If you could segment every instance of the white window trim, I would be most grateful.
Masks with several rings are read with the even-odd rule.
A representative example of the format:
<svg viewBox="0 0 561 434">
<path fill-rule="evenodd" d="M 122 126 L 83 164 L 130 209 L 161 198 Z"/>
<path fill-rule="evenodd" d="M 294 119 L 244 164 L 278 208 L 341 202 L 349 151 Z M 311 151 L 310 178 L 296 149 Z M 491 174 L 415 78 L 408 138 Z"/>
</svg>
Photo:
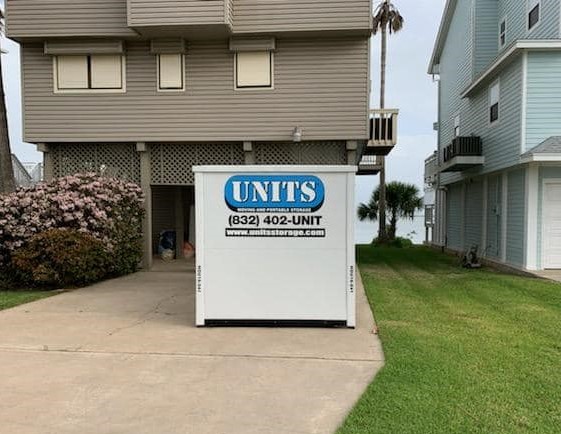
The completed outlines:
<svg viewBox="0 0 561 434">
<path fill-rule="evenodd" d="M 105 94 L 126 93 L 126 56 L 124 55 L 120 55 L 122 64 L 121 66 L 122 74 L 122 88 L 114 89 L 59 89 L 57 85 L 58 83 L 58 69 L 57 64 L 58 60 L 58 56 L 53 56 L 53 90 L 55 94 Z"/>
<path fill-rule="evenodd" d="M 507 17 L 505 15 L 500 21 L 498 31 L 499 29 L 498 40 L 499 48 L 501 49 L 505 47 L 507 45 L 507 41 L 508 25 Z M 501 31 L 501 27 L 504 22 L 505 26 L 505 31 L 504 33 L 505 37 L 505 41 L 503 44 L 501 41 L 501 37 L 502 33 Z"/>
<path fill-rule="evenodd" d="M 454 138 L 459 137 L 460 137 L 461 133 L 461 120 L 460 113 L 458 113 L 454 116 L 453 121 L 453 132 Z M 456 137 L 456 128 L 458 128 L 458 134 Z"/>
<path fill-rule="evenodd" d="M 528 33 L 529 33 L 533 32 L 536 28 L 540 26 L 542 20 L 543 12 L 543 7 L 542 0 L 526 0 L 526 11 L 525 20 L 526 24 L 525 25 Z M 539 15 L 538 20 L 535 25 L 531 28 L 529 26 L 529 17 L 530 11 L 537 5 L 539 5 Z"/>
<path fill-rule="evenodd" d="M 489 85 L 488 90 L 487 105 L 486 114 L 487 118 L 487 122 L 489 126 L 495 126 L 500 123 L 501 119 L 502 106 L 501 97 L 501 86 L 500 79 L 497 79 Z M 498 119 L 492 122 L 490 118 L 491 100 L 491 92 L 492 88 L 497 85 L 499 89 L 499 94 L 498 105 L 499 103 Z"/>
<path fill-rule="evenodd" d="M 182 88 L 172 89 L 160 88 L 160 54 L 156 54 L 156 63 L 157 75 L 156 88 L 158 92 L 167 93 L 180 92 L 184 92 L 186 89 L 186 57 L 183 53 L 181 56 L 182 64 Z M 175 54 L 180 54 L 179 52 Z"/>
<path fill-rule="evenodd" d="M 270 56 L 271 68 L 271 85 L 269 86 L 240 87 L 238 87 L 237 82 L 237 69 L 238 71 L 237 64 L 238 52 L 234 53 L 233 59 L 234 77 L 234 89 L 237 91 L 267 91 L 274 90 L 275 86 L 275 52 L 269 51 Z"/>
</svg>

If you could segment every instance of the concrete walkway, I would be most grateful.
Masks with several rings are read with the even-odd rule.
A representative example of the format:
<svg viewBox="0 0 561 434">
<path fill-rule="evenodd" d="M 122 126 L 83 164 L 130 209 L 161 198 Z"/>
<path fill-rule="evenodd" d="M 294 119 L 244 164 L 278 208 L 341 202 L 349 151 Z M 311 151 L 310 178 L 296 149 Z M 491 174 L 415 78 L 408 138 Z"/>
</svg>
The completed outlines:
<svg viewBox="0 0 561 434">
<path fill-rule="evenodd" d="M 363 290 L 359 286 L 358 325 L 356 330 L 328 329 L 194 328 L 194 277 L 191 272 L 165 272 L 140 273 L 0 312 L 0 434 L 39 434 L 123 434 L 254 434 L 333 433 L 384 362 L 378 337 L 372 334 L 373 320 Z"/>
<path fill-rule="evenodd" d="M 554 281 L 559 282 L 561 283 L 561 270 L 548 270 L 544 271 L 540 271 L 532 273 L 534 274 L 538 277 Z"/>
</svg>

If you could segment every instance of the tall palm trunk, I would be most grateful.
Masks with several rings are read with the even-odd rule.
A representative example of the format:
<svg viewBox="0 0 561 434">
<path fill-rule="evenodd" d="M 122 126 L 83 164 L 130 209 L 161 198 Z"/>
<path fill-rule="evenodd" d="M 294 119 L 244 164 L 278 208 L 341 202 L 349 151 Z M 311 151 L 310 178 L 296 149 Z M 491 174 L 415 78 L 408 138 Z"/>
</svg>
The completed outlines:
<svg viewBox="0 0 561 434">
<path fill-rule="evenodd" d="M 385 158 L 383 155 L 381 158 L 380 183 L 379 216 L 379 227 L 378 242 L 384 242 L 387 240 L 386 217 L 386 196 L 385 163 Z M 386 73 L 387 40 L 387 29 L 385 23 L 381 30 L 381 74 L 380 97 L 380 109 L 385 109 L 385 95 Z"/>
<path fill-rule="evenodd" d="M 7 115 L 3 83 L 1 53 L 0 56 L 0 193 L 10 192 L 15 190 L 15 185 L 12 161 L 9 139 L 8 132 Z"/>
</svg>

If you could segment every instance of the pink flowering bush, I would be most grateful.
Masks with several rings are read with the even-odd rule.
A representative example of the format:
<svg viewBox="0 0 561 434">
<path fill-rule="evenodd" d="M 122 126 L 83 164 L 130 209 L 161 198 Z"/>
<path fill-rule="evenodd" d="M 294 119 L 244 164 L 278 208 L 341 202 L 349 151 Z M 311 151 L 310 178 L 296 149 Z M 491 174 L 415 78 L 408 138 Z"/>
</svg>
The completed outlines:
<svg viewBox="0 0 561 434">
<path fill-rule="evenodd" d="M 102 242 L 88 234 L 76 230 L 58 229 L 51 229 L 33 236 L 22 248 L 15 251 L 12 256 L 12 264 L 19 281 L 23 284 L 41 287 L 62 288 L 85 285 L 96 282 L 107 276 L 112 259 Z"/>
<path fill-rule="evenodd" d="M 36 235 L 54 229 L 71 229 L 89 235 L 102 242 L 105 249 L 113 258 L 112 266 L 109 272 L 114 275 L 125 274 L 136 270 L 141 257 L 141 226 L 144 213 L 143 206 L 144 197 L 138 185 L 115 178 L 105 177 L 95 173 L 86 173 L 64 177 L 28 188 L 22 188 L 11 194 L 0 196 L 0 266 L 9 266 L 14 252 L 23 247 Z"/>
</svg>

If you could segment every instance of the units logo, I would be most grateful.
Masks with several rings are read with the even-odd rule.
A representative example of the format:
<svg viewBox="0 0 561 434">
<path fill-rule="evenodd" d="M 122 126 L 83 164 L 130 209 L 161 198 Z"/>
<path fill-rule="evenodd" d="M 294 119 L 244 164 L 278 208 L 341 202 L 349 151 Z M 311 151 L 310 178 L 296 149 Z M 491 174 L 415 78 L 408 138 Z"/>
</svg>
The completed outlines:
<svg viewBox="0 0 561 434">
<path fill-rule="evenodd" d="M 325 199 L 325 188 L 323 183 L 318 177 L 310 175 L 237 175 L 230 178 L 225 185 L 225 202 L 231 210 L 237 212 L 315 212 L 321 208 Z"/>
</svg>

